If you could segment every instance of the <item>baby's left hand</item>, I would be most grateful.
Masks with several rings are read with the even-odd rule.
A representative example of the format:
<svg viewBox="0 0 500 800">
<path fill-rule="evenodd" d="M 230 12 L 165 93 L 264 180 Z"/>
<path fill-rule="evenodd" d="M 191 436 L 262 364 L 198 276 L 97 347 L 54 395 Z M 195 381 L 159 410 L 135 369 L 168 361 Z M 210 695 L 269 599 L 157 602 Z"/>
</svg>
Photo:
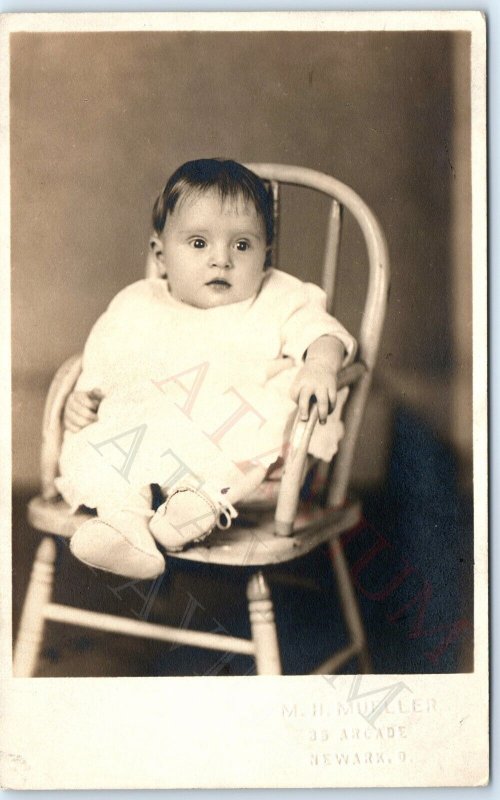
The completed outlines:
<svg viewBox="0 0 500 800">
<path fill-rule="evenodd" d="M 298 404 L 301 420 L 308 421 L 311 400 L 314 396 L 317 402 L 319 419 L 320 424 L 326 424 L 328 413 L 332 411 L 335 406 L 337 391 L 337 373 L 331 365 L 321 361 L 310 360 L 305 363 L 298 373 L 290 389 L 290 397 Z"/>
</svg>

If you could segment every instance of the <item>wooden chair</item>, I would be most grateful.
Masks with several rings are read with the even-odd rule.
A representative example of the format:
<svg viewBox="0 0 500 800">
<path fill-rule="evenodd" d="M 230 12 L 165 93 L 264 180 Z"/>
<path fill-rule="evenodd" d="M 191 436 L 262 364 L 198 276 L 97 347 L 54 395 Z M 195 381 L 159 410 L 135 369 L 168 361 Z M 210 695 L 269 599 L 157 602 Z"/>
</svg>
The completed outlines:
<svg viewBox="0 0 500 800">
<path fill-rule="evenodd" d="M 366 298 L 358 340 L 358 360 L 339 374 L 339 386 L 350 386 L 349 396 L 344 408 L 345 433 L 333 462 L 328 469 L 320 465 L 324 482 L 323 502 L 315 506 L 300 506 L 299 495 L 306 468 L 308 444 L 318 418 L 314 407 L 307 423 L 296 419 L 281 479 L 263 486 L 259 497 L 245 505 L 254 512 L 255 524 L 241 526 L 235 525 L 228 531 L 215 530 L 205 542 L 169 557 L 213 565 L 228 565 L 236 569 L 255 568 L 246 586 L 252 639 L 248 640 L 219 634 L 186 630 L 65 606 L 51 601 L 54 580 L 57 537 L 69 537 L 88 516 L 82 513 L 72 515 L 54 486 L 63 433 L 62 415 L 67 398 L 73 389 L 81 369 L 81 357 L 75 356 L 66 361 L 56 374 L 48 394 L 44 416 L 41 460 L 42 492 L 29 503 L 28 518 L 32 526 L 46 535 L 38 548 L 24 605 L 14 655 L 14 675 L 33 676 L 36 670 L 46 620 L 198 647 L 250 655 L 255 658 L 257 674 L 281 674 L 281 661 L 271 595 L 265 572 L 266 567 L 301 557 L 324 543 L 328 543 L 338 583 L 342 611 L 352 641 L 313 671 L 318 674 L 335 673 L 352 658 L 357 657 L 360 672 L 371 672 L 365 634 L 341 541 L 341 535 L 355 526 L 362 516 L 359 503 L 348 498 L 348 487 L 355 446 L 373 372 L 385 312 L 389 281 L 388 257 L 384 236 L 372 211 L 352 189 L 332 177 L 306 168 L 273 164 L 248 164 L 249 168 L 269 182 L 273 193 L 276 230 L 279 225 L 281 183 L 313 189 L 332 198 L 328 218 L 322 284 L 327 294 L 328 310 L 333 311 L 343 209 L 347 209 L 360 226 L 366 245 L 369 276 Z M 278 233 L 277 229 L 272 264 L 277 265 Z M 269 509 L 268 498 L 275 491 L 275 506 Z M 146 274 L 153 275 L 151 264 Z"/>
</svg>

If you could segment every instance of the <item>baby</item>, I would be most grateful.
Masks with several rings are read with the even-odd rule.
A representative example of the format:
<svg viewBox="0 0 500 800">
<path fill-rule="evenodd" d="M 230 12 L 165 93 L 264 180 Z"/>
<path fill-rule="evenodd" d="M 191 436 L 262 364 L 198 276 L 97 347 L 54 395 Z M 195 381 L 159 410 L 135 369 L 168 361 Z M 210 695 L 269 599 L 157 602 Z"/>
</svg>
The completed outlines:
<svg viewBox="0 0 500 800">
<path fill-rule="evenodd" d="M 268 266 L 273 235 L 272 199 L 258 176 L 232 160 L 204 159 L 185 163 L 171 176 L 154 207 L 150 254 L 161 277 L 140 280 L 120 292 L 94 326 L 84 349 L 82 373 L 64 411 L 65 432 L 57 487 L 74 512 L 81 505 L 96 509 L 97 516 L 84 523 L 70 540 L 73 554 L 88 565 L 136 579 L 152 579 L 163 572 L 166 562 L 156 543 L 173 552 L 208 535 L 216 526 L 228 527 L 237 513 L 233 506 L 253 492 L 263 481 L 270 467 L 283 456 L 296 410 L 306 421 L 312 398 L 316 398 L 321 426 L 315 428 L 309 453 L 329 461 L 343 432 L 340 414 L 345 389 L 337 399 L 336 376 L 339 369 L 353 359 L 357 343 L 325 309 L 325 296 L 321 289 Z M 161 505 L 153 501 L 153 486 L 160 487 Z"/>
</svg>

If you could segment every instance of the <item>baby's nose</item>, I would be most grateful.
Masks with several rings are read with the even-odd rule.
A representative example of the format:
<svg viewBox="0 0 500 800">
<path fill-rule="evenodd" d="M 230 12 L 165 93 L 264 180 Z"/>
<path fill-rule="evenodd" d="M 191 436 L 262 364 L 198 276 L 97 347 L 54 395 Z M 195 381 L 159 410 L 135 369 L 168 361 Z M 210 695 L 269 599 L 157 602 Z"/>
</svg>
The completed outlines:
<svg viewBox="0 0 500 800">
<path fill-rule="evenodd" d="M 232 266 L 231 253 L 230 248 L 223 245 L 213 248 L 210 254 L 210 264 L 215 267 L 222 268 L 231 268 Z"/>
</svg>

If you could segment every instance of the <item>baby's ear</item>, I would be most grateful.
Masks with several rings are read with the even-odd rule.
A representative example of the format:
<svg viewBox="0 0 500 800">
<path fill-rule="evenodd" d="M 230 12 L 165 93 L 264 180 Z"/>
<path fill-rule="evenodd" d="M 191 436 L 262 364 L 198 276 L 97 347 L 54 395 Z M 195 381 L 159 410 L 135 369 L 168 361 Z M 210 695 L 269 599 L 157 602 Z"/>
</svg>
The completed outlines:
<svg viewBox="0 0 500 800">
<path fill-rule="evenodd" d="M 161 241 L 156 235 L 151 235 L 149 242 L 149 249 L 147 269 L 147 273 L 149 277 L 166 277 L 163 247 Z"/>
<path fill-rule="evenodd" d="M 156 258 L 160 257 L 163 261 L 163 247 L 161 241 L 158 236 L 153 234 L 150 238 L 149 243 L 149 247 L 150 251 Z"/>
</svg>

